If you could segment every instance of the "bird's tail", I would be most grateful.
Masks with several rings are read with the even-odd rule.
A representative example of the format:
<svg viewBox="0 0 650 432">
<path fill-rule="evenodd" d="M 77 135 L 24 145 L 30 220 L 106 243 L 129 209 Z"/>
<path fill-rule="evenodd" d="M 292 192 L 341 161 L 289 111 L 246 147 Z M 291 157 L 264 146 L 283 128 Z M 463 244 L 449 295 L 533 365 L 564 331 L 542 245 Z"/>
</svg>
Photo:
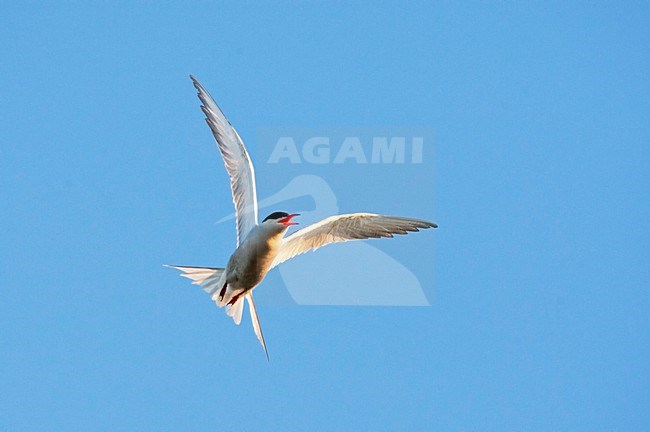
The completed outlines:
<svg viewBox="0 0 650 432">
<path fill-rule="evenodd" d="M 198 285 L 202 285 L 207 279 L 215 275 L 219 276 L 226 271 L 224 268 L 197 267 L 193 266 L 184 266 L 168 265 L 164 265 L 165 267 L 172 268 L 179 270 L 182 272 L 181 276 L 192 280 L 192 284 Z"/>
<path fill-rule="evenodd" d="M 233 318 L 234 322 L 238 325 L 240 324 L 243 311 L 244 301 L 243 297 L 231 304 L 231 299 L 240 291 L 231 291 L 229 285 L 227 288 L 225 282 L 226 277 L 224 268 L 197 267 L 193 266 L 187 266 L 165 265 L 167 267 L 176 269 L 182 272 L 181 276 L 192 280 L 193 284 L 201 286 L 204 291 L 208 293 L 216 304 L 220 307 L 226 306 L 226 311 L 227 315 Z"/>
<path fill-rule="evenodd" d="M 240 298 L 233 304 L 226 304 L 226 312 L 228 316 L 232 317 L 236 325 L 240 325 L 244 307 L 244 298 Z"/>
<path fill-rule="evenodd" d="M 269 357 L 265 342 L 260 323 L 253 298 L 252 291 L 249 291 L 245 296 L 249 304 L 252 323 L 255 333 L 258 339 L 264 350 L 268 361 L 269 361 Z"/>
<path fill-rule="evenodd" d="M 187 266 L 165 265 L 167 267 L 176 269 L 182 272 L 181 276 L 192 280 L 193 284 L 200 285 L 204 291 L 211 295 L 213 301 L 220 307 L 226 306 L 226 312 L 228 316 L 232 317 L 235 324 L 240 325 L 243 312 L 245 300 L 248 300 L 251 316 L 252 324 L 256 335 L 265 352 L 268 361 L 269 358 L 268 353 L 255 305 L 252 293 L 250 290 L 242 296 L 242 290 L 231 291 L 229 286 L 226 283 L 226 273 L 224 268 L 215 268 Z M 237 295 L 237 299 L 233 302 L 230 301 Z"/>
<path fill-rule="evenodd" d="M 201 267 L 189 266 L 163 265 L 166 267 L 179 270 L 183 273 L 180 276 L 193 280 L 191 284 L 200 285 L 204 291 L 208 293 L 218 305 L 220 307 L 224 306 L 220 300 L 219 302 L 219 296 L 224 294 L 221 291 L 225 285 L 226 275 L 224 268 Z"/>
</svg>

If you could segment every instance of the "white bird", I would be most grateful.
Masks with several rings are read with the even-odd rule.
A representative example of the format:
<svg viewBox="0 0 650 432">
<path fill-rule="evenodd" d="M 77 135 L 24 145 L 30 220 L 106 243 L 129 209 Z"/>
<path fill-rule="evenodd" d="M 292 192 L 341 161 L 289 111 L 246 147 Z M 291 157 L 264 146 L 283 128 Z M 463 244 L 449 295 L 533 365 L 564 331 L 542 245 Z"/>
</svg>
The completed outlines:
<svg viewBox="0 0 650 432">
<path fill-rule="evenodd" d="M 229 177 L 236 215 L 237 235 L 237 247 L 224 268 L 165 265 L 183 272 L 181 276 L 191 279 L 193 284 L 200 285 L 220 308 L 225 306 L 227 315 L 238 325 L 241 321 L 245 298 L 249 304 L 252 323 L 256 335 L 264 350 L 268 361 L 268 353 L 255 305 L 252 292 L 262 281 L 270 269 L 293 257 L 332 243 L 383 237 L 391 238 L 396 234 L 405 234 L 429 228 L 436 228 L 437 224 L 423 220 L 366 213 L 341 214 L 329 217 L 285 237 L 288 227 L 298 224 L 292 219 L 300 215 L 283 212 L 273 212 L 258 224 L 258 214 L 254 170 L 245 146 L 238 134 L 209 94 L 195 78 L 190 75 L 202 103 L 201 107 L 224 161 Z"/>
</svg>

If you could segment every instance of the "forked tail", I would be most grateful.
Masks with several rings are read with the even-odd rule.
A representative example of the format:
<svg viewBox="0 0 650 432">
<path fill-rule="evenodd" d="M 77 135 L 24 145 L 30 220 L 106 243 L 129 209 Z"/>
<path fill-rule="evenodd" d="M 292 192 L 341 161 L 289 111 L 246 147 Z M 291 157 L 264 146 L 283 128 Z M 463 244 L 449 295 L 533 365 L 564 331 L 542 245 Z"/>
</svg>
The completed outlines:
<svg viewBox="0 0 650 432">
<path fill-rule="evenodd" d="M 165 265 L 165 267 L 173 268 L 182 271 L 181 276 L 192 280 L 193 284 L 201 286 L 203 290 L 207 292 L 219 307 L 226 306 L 226 314 L 234 319 L 235 324 L 240 325 L 244 307 L 244 299 L 248 300 L 253 328 L 258 339 L 264 350 L 268 361 L 269 357 L 251 290 L 244 294 L 238 290 L 235 292 L 228 291 L 224 297 L 226 285 L 226 274 L 224 268 L 218 268 L 187 266 Z M 231 301 L 234 297 L 235 301 Z"/>
</svg>

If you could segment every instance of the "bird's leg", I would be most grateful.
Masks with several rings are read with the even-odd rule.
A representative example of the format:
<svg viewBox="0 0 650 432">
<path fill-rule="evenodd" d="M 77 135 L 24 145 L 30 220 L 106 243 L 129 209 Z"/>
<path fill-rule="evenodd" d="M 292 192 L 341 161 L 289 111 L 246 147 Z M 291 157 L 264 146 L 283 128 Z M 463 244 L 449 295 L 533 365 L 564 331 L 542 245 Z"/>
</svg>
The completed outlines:
<svg viewBox="0 0 650 432">
<path fill-rule="evenodd" d="M 236 295 L 229 301 L 228 305 L 234 306 L 233 305 L 236 303 L 243 293 L 243 292 Z"/>
<path fill-rule="evenodd" d="M 226 292 L 227 285 L 227 281 L 226 281 L 223 286 L 221 290 L 220 291 L 219 297 L 221 301 L 224 297 Z"/>
</svg>

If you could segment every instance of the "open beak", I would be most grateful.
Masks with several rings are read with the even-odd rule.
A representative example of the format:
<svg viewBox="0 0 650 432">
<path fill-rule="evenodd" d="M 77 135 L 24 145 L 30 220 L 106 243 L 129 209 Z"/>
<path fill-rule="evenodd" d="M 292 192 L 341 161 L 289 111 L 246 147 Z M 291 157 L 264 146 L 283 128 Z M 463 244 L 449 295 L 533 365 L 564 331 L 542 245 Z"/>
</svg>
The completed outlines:
<svg viewBox="0 0 650 432">
<path fill-rule="evenodd" d="M 280 223 L 285 226 L 299 225 L 298 224 L 297 222 L 292 222 L 292 218 L 293 218 L 300 215 L 301 214 L 289 214 L 289 215 L 279 220 L 279 224 Z"/>
</svg>

